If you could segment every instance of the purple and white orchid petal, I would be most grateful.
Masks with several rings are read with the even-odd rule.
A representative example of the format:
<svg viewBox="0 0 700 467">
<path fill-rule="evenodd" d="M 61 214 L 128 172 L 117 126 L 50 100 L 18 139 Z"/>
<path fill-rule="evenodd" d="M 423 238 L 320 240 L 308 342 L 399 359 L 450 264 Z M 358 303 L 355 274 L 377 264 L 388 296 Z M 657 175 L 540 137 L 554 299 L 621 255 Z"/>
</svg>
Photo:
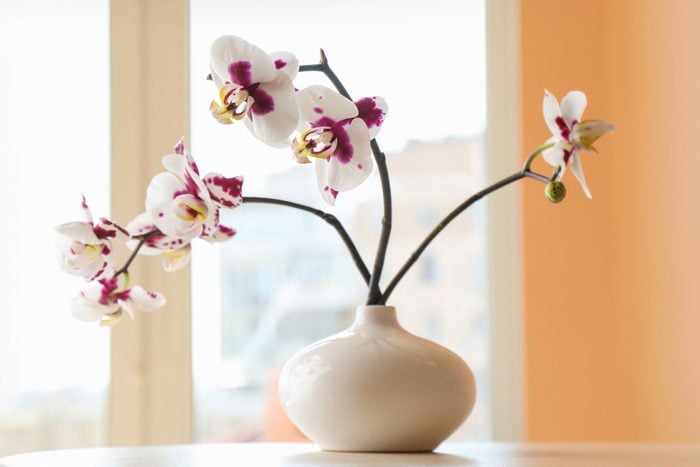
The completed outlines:
<svg viewBox="0 0 700 467">
<path fill-rule="evenodd" d="M 184 155 L 186 150 L 184 142 L 184 136 L 182 136 L 175 145 L 174 144 L 173 150 L 176 154 L 183 155 Z"/>
<path fill-rule="evenodd" d="M 174 272 L 184 268 L 188 264 L 191 254 L 191 245 L 187 244 L 185 247 L 177 249 L 161 250 L 164 256 L 163 261 L 163 267 L 166 272 Z"/>
<path fill-rule="evenodd" d="M 555 96 L 545 89 L 543 101 L 543 114 L 545 122 L 552 134 L 556 136 L 560 136 L 562 127 L 565 123 L 562 118 L 560 108 L 557 100 Z"/>
<path fill-rule="evenodd" d="M 222 242 L 228 240 L 233 237 L 237 233 L 235 229 L 220 224 L 206 237 L 202 237 L 206 240 L 212 243 Z"/>
<path fill-rule="evenodd" d="M 218 173 L 209 173 L 204 177 L 203 181 L 207 188 L 210 196 L 213 201 L 223 207 L 234 208 L 240 205 L 242 201 L 242 191 L 243 177 L 241 176 L 228 178 Z"/>
<path fill-rule="evenodd" d="M 91 211 L 86 201 L 86 199 L 84 195 L 82 197 L 81 206 L 82 213 L 86 223 L 93 224 L 93 219 Z"/>
<path fill-rule="evenodd" d="M 374 139 L 379 132 L 388 111 L 388 105 L 382 97 L 376 96 L 361 99 L 355 102 L 358 109 L 358 117 L 364 121 L 369 130 L 370 139 Z"/>
<path fill-rule="evenodd" d="M 97 244 L 101 243 L 100 240 L 94 232 L 93 225 L 86 222 L 75 221 L 62 224 L 56 227 L 55 230 L 60 234 L 86 244 Z"/>
<path fill-rule="evenodd" d="M 165 297 L 161 294 L 157 292 L 147 291 L 139 286 L 135 286 L 130 289 L 129 301 L 135 310 L 142 312 L 150 312 L 163 307 L 166 303 Z"/>
<path fill-rule="evenodd" d="M 201 230 L 199 237 L 206 240 L 207 239 L 214 234 L 219 224 L 220 212 L 220 207 L 213 202 L 210 201 L 209 208 L 209 214 L 202 225 Z"/>
<path fill-rule="evenodd" d="M 129 235 L 127 230 L 107 218 L 100 218 L 100 219 L 93 229 L 97 237 L 101 240 L 110 240 L 114 239 L 124 241 Z"/>
<path fill-rule="evenodd" d="M 363 120 L 358 118 L 341 127 L 347 135 L 347 141 L 339 135 L 340 129 L 335 127 L 334 131 L 338 137 L 338 146 L 330 158 L 329 179 L 329 185 L 338 191 L 347 191 L 356 187 L 370 175 L 372 168 L 372 163 L 369 132 Z M 334 166 L 337 166 L 337 176 L 330 176 Z"/>
<path fill-rule="evenodd" d="M 585 93 L 575 90 L 566 94 L 560 103 L 561 115 L 569 129 L 572 129 L 575 123 L 579 122 L 587 105 L 587 99 Z"/>
<path fill-rule="evenodd" d="M 592 196 L 586 182 L 583 170 L 578 152 L 574 152 L 571 156 L 571 170 L 575 177 L 578 181 L 583 189 L 586 196 L 590 199 L 592 199 Z"/>
<path fill-rule="evenodd" d="M 317 184 L 323 200 L 329 205 L 334 206 L 339 192 L 327 184 L 327 178 L 328 170 L 330 167 L 330 161 L 322 159 L 315 159 L 314 165 L 315 169 Z"/>
<path fill-rule="evenodd" d="M 105 303 L 100 303 L 103 288 L 101 284 L 95 282 L 90 284 L 77 296 L 71 301 L 70 306 L 71 312 L 74 317 L 83 321 L 99 321 L 105 316 L 119 311 L 119 304 L 109 302 Z"/>
<path fill-rule="evenodd" d="M 147 234 L 157 229 L 157 227 L 152 216 L 148 212 L 144 212 L 138 215 L 127 224 L 126 229 L 130 236 L 139 236 Z"/>
<path fill-rule="evenodd" d="M 330 119 L 333 123 L 358 116 L 358 109 L 355 103 L 333 90 L 324 86 L 318 85 L 314 85 L 303 89 L 297 93 L 297 97 L 302 120 L 309 122 L 316 122 L 322 119 Z"/>
<path fill-rule="evenodd" d="M 248 118 L 251 122 L 252 133 L 260 140 L 268 144 L 274 144 L 289 138 L 297 126 L 299 118 L 299 108 L 293 83 L 286 74 L 278 72 L 275 78 L 267 82 L 261 83 L 252 95 L 254 100 L 247 113 Z"/>
<path fill-rule="evenodd" d="M 277 72 L 272 58 L 260 48 L 236 36 L 229 35 L 220 37 L 213 42 L 210 52 L 210 66 L 213 74 L 225 81 L 245 86 L 272 80 Z"/>
<path fill-rule="evenodd" d="M 299 60 L 294 54 L 283 51 L 279 51 L 277 52 L 273 52 L 269 54 L 270 58 L 272 59 L 276 69 L 286 74 L 292 81 L 296 78 L 299 68 Z"/>
</svg>

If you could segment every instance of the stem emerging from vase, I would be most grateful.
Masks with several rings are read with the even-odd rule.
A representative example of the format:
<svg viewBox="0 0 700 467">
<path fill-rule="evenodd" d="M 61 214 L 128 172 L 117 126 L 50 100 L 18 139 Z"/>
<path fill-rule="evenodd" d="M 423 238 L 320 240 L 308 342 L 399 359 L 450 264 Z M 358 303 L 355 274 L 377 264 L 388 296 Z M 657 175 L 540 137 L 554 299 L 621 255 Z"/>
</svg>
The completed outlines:
<svg viewBox="0 0 700 467">
<path fill-rule="evenodd" d="M 376 162 L 382 188 L 383 208 L 382 226 L 373 268 L 369 283 L 369 287 L 366 305 L 379 304 L 382 298 L 382 294 L 379 283 L 384 265 L 392 224 L 392 203 L 390 182 L 385 154 L 381 150 L 375 138 L 370 141 L 373 156 Z M 312 71 L 318 71 L 324 73 L 340 94 L 352 101 L 350 94 L 329 65 L 325 52 L 321 48 L 320 53 L 320 63 L 318 64 L 300 66 L 299 72 Z"/>
</svg>

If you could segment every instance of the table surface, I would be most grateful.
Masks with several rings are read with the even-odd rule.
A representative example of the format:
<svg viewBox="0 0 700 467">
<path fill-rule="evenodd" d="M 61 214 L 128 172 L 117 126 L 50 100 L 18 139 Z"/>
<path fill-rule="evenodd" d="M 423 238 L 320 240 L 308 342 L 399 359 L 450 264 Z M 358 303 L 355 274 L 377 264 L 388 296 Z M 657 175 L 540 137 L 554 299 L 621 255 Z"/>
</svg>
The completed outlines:
<svg viewBox="0 0 700 467">
<path fill-rule="evenodd" d="M 0 467 L 43 467 L 60 466 L 83 467 L 201 467 L 264 466 L 312 466 L 319 465 L 342 466 L 368 465 L 373 466 L 490 466 L 509 467 L 521 466 L 582 467 L 597 466 L 624 467 L 628 466 L 671 467 L 700 466 L 700 445 L 614 444 L 539 444 L 465 443 L 443 444 L 435 453 L 402 454 L 321 452 L 314 445 L 300 443 L 251 443 L 247 444 L 210 444 L 140 447 L 96 448 L 49 451 L 16 455 L 0 459 Z"/>
</svg>

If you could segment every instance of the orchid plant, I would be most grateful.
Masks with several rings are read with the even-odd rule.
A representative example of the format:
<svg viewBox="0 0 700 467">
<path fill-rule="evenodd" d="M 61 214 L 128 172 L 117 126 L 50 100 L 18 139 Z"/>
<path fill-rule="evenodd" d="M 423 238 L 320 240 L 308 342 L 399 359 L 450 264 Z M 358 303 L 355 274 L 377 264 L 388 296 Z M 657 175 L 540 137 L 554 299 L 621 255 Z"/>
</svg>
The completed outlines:
<svg viewBox="0 0 700 467">
<path fill-rule="evenodd" d="M 84 197 L 81 204 L 84 220 L 59 225 L 58 259 L 63 270 L 70 274 L 83 277 L 89 284 L 71 303 L 72 314 L 79 319 L 113 326 L 125 313 L 133 318 L 134 311 L 152 311 L 165 305 L 165 298 L 160 294 L 129 285 L 128 269 L 138 254 L 162 256 L 165 271 L 175 271 L 187 265 L 191 251 L 191 242 L 198 237 L 209 242 L 225 241 L 235 236 L 236 230 L 220 223 L 221 208 L 232 209 L 244 203 L 268 203 L 301 210 L 323 219 L 336 230 L 368 287 L 366 305 L 386 304 L 394 289 L 432 241 L 455 218 L 481 198 L 520 179 L 529 178 L 545 183 L 545 195 L 552 202 L 561 202 L 566 192 L 562 179 L 569 165 L 587 197 L 591 197 L 581 166 L 580 152 L 594 151 L 593 142 L 614 128 L 606 121 L 581 119 L 588 100 L 582 91 L 571 91 L 559 102 L 549 91 L 545 91 L 542 114 L 553 136 L 529 155 L 521 170 L 492 184 L 459 204 L 428 234 L 382 291 L 380 283 L 392 226 L 392 206 L 390 180 L 385 156 L 376 138 L 387 116 L 388 106 L 382 97 L 372 96 L 354 100 L 332 69 L 322 49 L 319 64 L 300 65 L 297 58 L 289 52 L 268 53 L 235 35 L 217 38 L 211 48 L 209 77 L 218 92 L 218 100 L 211 101 L 210 112 L 219 123 L 229 125 L 242 120 L 253 135 L 262 142 L 274 147 L 287 149 L 298 164 L 313 164 L 320 195 L 327 204 L 333 205 L 340 194 L 355 188 L 367 179 L 376 165 L 382 187 L 383 215 L 377 249 L 371 272 L 361 257 L 351 237 L 338 218 L 328 212 L 291 201 L 274 198 L 243 196 L 243 176 L 228 177 L 212 172 L 203 175 L 181 139 L 162 161 L 165 171 L 154 176 L 146 191 L 145 210 L 123 227 L 104 217 L 95 223 Z M 293 81 L 299 72 L 321 72 L 336 90 L 318 84 L 297 90 Z M 120 269 L 114 267 L 113 245 L 114 241 L 124 242 L 132 253 Z M 550 177 L 532 171 L 532 163 L 539 155 L 554 168 Z"/>
</svg>

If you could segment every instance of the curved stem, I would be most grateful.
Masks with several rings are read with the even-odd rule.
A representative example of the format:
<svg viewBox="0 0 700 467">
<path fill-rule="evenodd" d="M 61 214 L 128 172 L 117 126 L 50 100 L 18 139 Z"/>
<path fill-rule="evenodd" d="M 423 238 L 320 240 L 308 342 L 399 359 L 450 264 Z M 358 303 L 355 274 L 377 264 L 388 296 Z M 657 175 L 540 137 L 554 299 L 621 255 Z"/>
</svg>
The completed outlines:
<svg viewBox="0 0 700 467">
<path fill-rule="evenodd" d="M 150 237 L 158 233 L 158 230 L 155 230 L 143 235 L 140 239 L 139 242 L 130 255 L 123 266 L 118 270 L 114 273 L 112 277 L 115 278 L 122 274 L 127 274 L 129 267 L 136 257 L 138 253 L 141 248 Z"/>
<path fill-rule="evenodd" d="M 385 154 L 381 150 L 375 138 L 370 141 L 373 156 L 376 162 L 382 188 L 383 208 L 382 226 L 373 269 L 371 276 L 366 304 L 380 304 L 382 295 L 379 284 L 385 260 L 392 224 L 392 206 L 390 182 Z M 300 72 L 317 71 L 324 73 L 340 94 L 352 101 L 352 97 L 329 65 L 325 53 L 322 48 L 320 51 L 321 57 L 319 64 L 300 66 Z"/>
<path fill-rule="evenodd" d="M 408 259 L 390 282 L 380 300 L 380 304 L 386 304 L 389 297 L 402 278 L 418 259 L 434 238 L 438 236 L 447 225 L 475 202 L 487 195 L 520 179 L 526 178 L 532 178 L 541 182 L 546 183 L 549 181 L 547 177 L 527 170 L 522 170 L 494 183 L 486 188 L 473 195 L 459 205 L 442 220 L 438 223 Z"/>
<path fill-rule="evenodd" d="M 348 250 L 355 264 L 367 285 L 370 281 L 370 273 L 354 243 L 342 224 L 337 217 L 332 214 L 323 211 L 309 206 L 281 199 L 262 197 L 243 197 L 243 203 L 260 203 L 277 205 L 289 207 L 301 210 L 312 214 L 322 219 L 332 226 L 337 231 Z"/>
</svg>

